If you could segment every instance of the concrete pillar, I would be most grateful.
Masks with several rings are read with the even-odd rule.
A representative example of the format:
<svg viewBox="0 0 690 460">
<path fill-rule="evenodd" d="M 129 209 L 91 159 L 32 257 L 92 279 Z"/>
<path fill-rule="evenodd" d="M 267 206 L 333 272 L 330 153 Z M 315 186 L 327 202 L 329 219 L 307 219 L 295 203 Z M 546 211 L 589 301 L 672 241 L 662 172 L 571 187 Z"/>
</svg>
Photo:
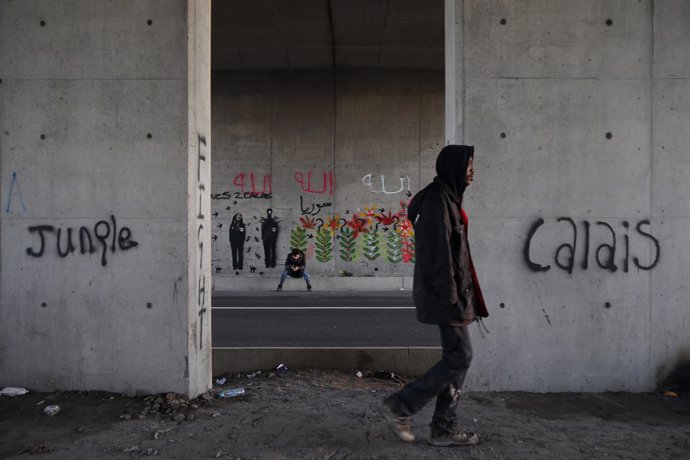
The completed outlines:
<svg viewBox="0 0 690 460">
<path fill-rule="evenodd" d="M 463 0 L 445 0 L 444 7 L 445 42 L 445 136 L 446 144 L 462 144 L 464 136 L 463 112 L 464 102 L 464 66 L 463 19 Z"/>
<path fill-rule="evenodd" d="M 133 393 L 173 391 L 194 396 L 210 387 L 210 202 L 210 0 L 141 0 L 134 2 L 112 2 L 31 0 L 0 2 L 0 268 L 0 386 L 23 386 L 34 390 L 87 389 Z"/>
</svg>

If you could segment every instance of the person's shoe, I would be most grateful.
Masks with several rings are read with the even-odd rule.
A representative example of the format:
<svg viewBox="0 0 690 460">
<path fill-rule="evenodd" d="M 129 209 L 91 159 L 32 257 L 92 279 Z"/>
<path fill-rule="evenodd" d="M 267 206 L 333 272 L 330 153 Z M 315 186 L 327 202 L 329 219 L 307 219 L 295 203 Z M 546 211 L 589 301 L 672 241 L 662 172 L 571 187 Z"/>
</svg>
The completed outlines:
<svg viewBox="0 0 690 460">
<path fill-rule="evenodd" d="M 282 291 L 282 284 L 279 284 L 276 289 L 276 291 Z"/>
<path fill-rule="evenodd" d="M 416 439 L 414 434 L 412 433 L 410 425 L 410 417 L 398 415 L 388 404 L 388 400 L 384 400 L 381 406 L 381 413 L 387 425 L 397 436 L 401 441 L 409 443 L 414 443 Z"/>
<path fill-rule="evenodd" d="M 430 445 L 438 447 L 455 446 L 467 446 L 479 444 L 479 438 L 477 434 L 469 432 L 463 432 L 458 430 L 453 432 L 449 432 L 445 431 L 432 429 L 428 442 Z"/>
<path fill-rule="evenodd" d="M 310 291 L 308 292 L 312 291 L 312 287 L 309 283 L 307 286 L 307 291 Z"/>
</svg>

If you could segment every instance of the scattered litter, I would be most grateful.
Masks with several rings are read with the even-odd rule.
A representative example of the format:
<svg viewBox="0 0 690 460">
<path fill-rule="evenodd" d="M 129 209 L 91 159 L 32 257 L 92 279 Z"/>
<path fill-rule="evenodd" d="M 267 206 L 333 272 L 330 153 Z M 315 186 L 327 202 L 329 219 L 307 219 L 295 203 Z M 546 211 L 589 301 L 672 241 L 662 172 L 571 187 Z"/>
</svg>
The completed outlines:
<svg viewBox="0 0 690 460">
<path fill-rule="evenodd" d="M 222 385 L 226 383 L 227 379 L 224 377 L 222 378 L 216 379 L 216 383 L 220 385 Z"/>
<path fill-rule="evenodd" d="M 60 407 L 57 405 L 49 405 L 44 408 L 44 413 L 49 416 L 54 416 L 60 411 Z"/>
<path fill-rule="evenodd" d="M 171 431 L 171 428 L 167 428 L 165 429 L 155 430 L 153 436 L 155 440 L 157 440 L 161 439 L 161 437 L 170 431 Z"/>
<path fill-rule="evenodd" d="M 477 418 L 473 418 L 473 422 L 476 423 L 478 423 L 478 419 Z"/>
<path fill-rule="evenodd" d="M 401 383 L 402 379 L 396 374 L 392 372 L 384 371 L 377 371 L 371 376 L 374 378 L 389 380 L 391 380 L 397 383 Z"/>
<path fill-rule="evenodd" d="M 259 370 L 257 371 L 256 371 L 246 375 L 246 377 L 252 379 L 250 378 L 255 378 L 256 376 L 261 375 L 261 371 Z"/>
<path fill-rule="evenodd" d="M 405 291 L 405 289 L 401 287 L 400 290 L 401 291 Z"/>
<path fill-rule="evenodd" d="M 678 394 L 674 391 L 667 390 L 669 391 L 666 391 L 662 394 L 666 397 L 674 398 L 678 397 Z"/>
<path fill-rule="evenodd" d="M 45 402 L 45 400 L 42 400 L 40 401 L 35 404 L 36 406 L 43 405 Z"/>
<path fill-rule="evenodd" d="M 275 371 L 277 375 L 281 375 L 288 371 L 288 367 L 285 364 L 281 363 L 276 367 Z"/>
<path fill-rule="evenodd" d="M 362 372 L 361 371 L 357 371 L 355 375 L 359 378 L 362 378 L 363 376 Z"/>
<path fill-rule="evenodd" d="M 245 389 L 243 388 L 230 388 L 232 389 L 227 389 L 222 391 L 218 393 L 218 397 L 223 399 L 232 398 L 244 395 L 245 393 Z"/>
<path fill-rule="evenodd" d="M 218 412 L 215 412 L 211 414 L 211 417 L 214 418 L 220 417 L 222 415 Z"/>
<path fill-rule="evenodd" d="M 7 387 L 0 390 L 0 395 L 11 396 L 11 397 L 24 395 L 28 393 L 29 392 L 28 390 L 24 388 L 12 387 Z"/>
</svg>

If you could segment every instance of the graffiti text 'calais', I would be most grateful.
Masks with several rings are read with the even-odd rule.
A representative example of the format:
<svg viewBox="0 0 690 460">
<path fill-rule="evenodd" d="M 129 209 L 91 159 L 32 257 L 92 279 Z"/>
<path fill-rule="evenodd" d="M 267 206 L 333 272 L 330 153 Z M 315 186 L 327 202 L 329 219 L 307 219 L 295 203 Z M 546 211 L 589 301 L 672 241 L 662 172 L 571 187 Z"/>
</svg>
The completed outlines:
<svg viewBox="0 0 690 460">
<path fill-rule="evenodd" d="M 600 268 L 614 272 L 618 270 L 617 260 L 622 264 L 623 272 L 628 273 L 631 259 L 631 240 L 629 232 L 630 224 L 626 221 L 622 221 L 624 253 L 622 259 L 617 259 L 617 237 L 615 230 L 610 224 L 602 221 L 595 221 L 595 227 L 610 235 L 610 243 L 602 243 L 592 253 L 594 260 Z M 578 237 L 578 228 L 574 220 L 568 217 L 559 217 L 556 222 L 565 222 L 571 225 L 572 231 L 572 240 L 562 243 L 556 249 L 553 260 L 557 266 L 570 274 L 574 270 L 578 242 L 584 244 L 580 266 L 583 270 L 587 270 L 589 266 L 590 250 L 590 236 L 592 229 L 592 224 L 586 220 L 582 221 L 584 236 L 581 241 Z M 632 262 L 639 270 L 651 270 L 658 264 L 660 257 L 660 245 L 658 240 L 647 231 L 646 227 L 650 226 L 650 220 L 640 220 L 635 227 L 637 235 L 634 235 L 634 239 L 654 243 L 649 264 L 645 264 L 636 256 L 632 255 Z M 550 269 L 552 265 L 544 265 L 532 259 L 530 253 L 530 248 L 540 228 L 544 223 L 544 219 L 539 218 L 531 225 L 524 248 L 524 258 L 531 271 L 538 272 L 543 272 Z"/>
</svg>

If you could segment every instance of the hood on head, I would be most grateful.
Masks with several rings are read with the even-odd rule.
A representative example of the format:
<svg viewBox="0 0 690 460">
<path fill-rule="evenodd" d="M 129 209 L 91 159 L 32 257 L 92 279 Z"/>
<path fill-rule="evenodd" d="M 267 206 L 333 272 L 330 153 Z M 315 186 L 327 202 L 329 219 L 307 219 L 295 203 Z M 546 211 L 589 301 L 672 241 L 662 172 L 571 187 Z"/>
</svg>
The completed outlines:
<svg viewBox="0 0 690 460">
<path fill-rule="evenodd" d="M 466 181 L 466 176 L 470 158 L 472 158 L 474 153 L 474 146 L 458 145 L 448 145 L 443 148 L 439 154 L 436 161 L 436 168 L 437 176 L 435 180 L 440 180 L 446 187 L 452 199 L 456 202 L 461 202 L 464 192 L 467 186 Z"/>
</svg>

